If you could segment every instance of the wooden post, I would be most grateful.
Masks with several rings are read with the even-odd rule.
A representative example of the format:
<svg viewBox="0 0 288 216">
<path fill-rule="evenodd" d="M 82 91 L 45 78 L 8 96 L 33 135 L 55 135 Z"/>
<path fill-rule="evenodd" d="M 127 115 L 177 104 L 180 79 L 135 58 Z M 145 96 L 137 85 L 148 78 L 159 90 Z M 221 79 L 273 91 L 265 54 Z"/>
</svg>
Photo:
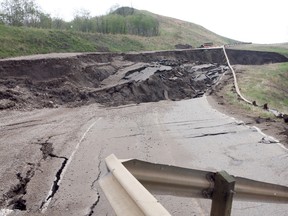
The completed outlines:
<svg viewBox="0 0 288 216">
<path fill-rule="evenodd" d="M 235 182 L 235 178 L 224 171 L 220 171 L 222 172 L 217 172 L 215 176 L 215 183 L 212 198 L 212 206 L 210 215 L 213 216 L 230 216 L 231 214 L 232 204 L 234 192 Z"/>
</svg>

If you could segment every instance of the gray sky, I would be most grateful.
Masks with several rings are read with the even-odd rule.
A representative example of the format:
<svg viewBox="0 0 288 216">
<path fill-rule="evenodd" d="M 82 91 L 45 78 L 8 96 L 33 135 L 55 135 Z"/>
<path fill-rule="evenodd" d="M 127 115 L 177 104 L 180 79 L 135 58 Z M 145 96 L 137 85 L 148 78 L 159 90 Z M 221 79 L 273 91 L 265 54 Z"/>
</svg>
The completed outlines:
<svg viewBox="0 0 288 216">
<path fill-rule="evenodd" d="M 149 0 L 36 0 L 43 10 L 55 16 L 61 17 L 68 21 L 72 19 L 77 9 L 85 9 L 90 11 L 92 16 L 101 15 L 106 14 L 112 6 L 118 5 L 121 6 L 131 6 L 137 9 L 146 10 L 157 14 L 171 17 L 187 21 L 198 24 L 220 35 L 241 41 L 257 43 L 275 43 L 288 42 L 288 0 L 197 0 L 167 0 L 163 1 Z"/>
</svg>

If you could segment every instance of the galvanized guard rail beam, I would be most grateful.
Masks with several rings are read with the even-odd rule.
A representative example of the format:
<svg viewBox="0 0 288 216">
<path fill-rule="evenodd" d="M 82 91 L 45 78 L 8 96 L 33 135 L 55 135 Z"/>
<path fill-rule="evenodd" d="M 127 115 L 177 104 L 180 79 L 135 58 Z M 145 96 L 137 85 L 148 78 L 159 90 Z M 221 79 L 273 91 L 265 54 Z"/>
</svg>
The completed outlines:
<svg viewBox="0 0 288 216">
<path fill-rule="evenodd" d="M 100 184 L 104 192 L 115 211 L 117 215 L 170 215 L 145 188 L 154 193 L 171 195 L 185 197 L 194 197 L 199 198 L 212 199 L 211 215 L 216 216 L 228 216 L 231 212 L 232 201 L 234 198 L 239 200 L 246 201 L 281 203 L 288 204 L 288 187 L 274 184 L 267 183 L 239 177 L 235 177 L 230 175 L 224 171 L 215 173 L 206 171 L 190 169 L 179 167 L 151 163 L 138 160 L 128 160 L 121 163 L 113 154 L 105 159 L 109 173 L 105 177 L 101 179 Z M 136 209 L 143 214 L 130 214 L 129 211 L 133 211 Z M 124 203 L 125 199 L 130 200 Z"/>
<path fill-rule="evenodd" d="M 107 167 L 110 171 L 105 177 L 99 180 L 100 185 L 104 192 L 107 198 L 115 211 L 117 215 L 130 216 L 147 216 L 145 215 L 154 216 L 170 216 L 170 214 L 149 192 L 143 185 L 136 180 L 133 176 L 114 155 L 109 155 L 105 160 Z"/>
<path fill-rule="evenodd" d="M 155 164 L 138 160 L 130 160 L 123 163 L 123 164 L 135 178 L 151 191 L 160 193 L 183 196 L 190 196 L 210 199 L 212 195 L 216 173 L 179 167 L 159 164 Z M 265 202 L 288 203 L 288 187 L 262 182 L 239 177 L 234 177 L 236 181 L 235 188 L 235 194 L 234 198 L 239 200 Z"/>
</svg>

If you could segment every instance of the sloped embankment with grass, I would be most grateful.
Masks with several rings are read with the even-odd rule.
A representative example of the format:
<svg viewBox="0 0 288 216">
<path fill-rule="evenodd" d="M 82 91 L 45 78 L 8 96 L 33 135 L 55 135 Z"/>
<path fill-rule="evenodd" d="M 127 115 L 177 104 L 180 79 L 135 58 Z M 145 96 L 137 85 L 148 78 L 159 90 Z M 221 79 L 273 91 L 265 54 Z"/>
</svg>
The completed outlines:
<svg viewBox="0 0 288 216">
<path fill-rule="evenodd" d="M 244 95 L 248 97 L 252 101 L 256 101 L 260 105 L 267 103 L 270 107 L 278 110 L 285 113 L 288 113 L 288 88 L 287 90 L 288 82 L 288 63 L 286 62 L 284 63 L 270 64 L 254 66 L 256 65 L 243 66 L 245 65 L 237 66 L 239 80 L 239 86 Z"/>
<path fill-rule="evenodd" d="M 278 44 L 239 44 L 231 48 L 234 48 L 232 49 L 249 50 L 258 51 L 271 52 L 275 52 L 283 55 L 287 57 L 288 57 L 288 43 L 280 43 Z"/>
<path fill-rule="evenodd" d="M 35 28 L 6 26 L 0 24 L 0 58 L 37 54 L 42 54 L 54 52 L 58 53 L 63 52 L 97 52 L 106 51 L 117 52 L 138 51 L 174 49 L 176 44 L 189 44 L 195 47 L 199 46 L 205 42 L 212 42 L 216 45 L 231 43 L 234 41 L 233 40 L 220 36 L 198 25 L 171 18 L 158 15 L 145 11 L 140 11 L 136 14 L 142 13 L 152 17 L 159 21 L 159 35 L 147 37 L 127 34 L 86 33 L 72 30 L 39 29 Z"/>
<path fill-rule="evenodd" d="M 0 25 L 0 58 L 4 58 L 17 56 L 37 54 L 69 52 L 82 52 L 117 51 L 144 50 L 144 44 L 133 38 L 137 36 L 125 36 L 115 35 L 93 34 L 78 32 L 45 29 L 41 29 L 20 27 L 15 27 Z"/>
</svg>

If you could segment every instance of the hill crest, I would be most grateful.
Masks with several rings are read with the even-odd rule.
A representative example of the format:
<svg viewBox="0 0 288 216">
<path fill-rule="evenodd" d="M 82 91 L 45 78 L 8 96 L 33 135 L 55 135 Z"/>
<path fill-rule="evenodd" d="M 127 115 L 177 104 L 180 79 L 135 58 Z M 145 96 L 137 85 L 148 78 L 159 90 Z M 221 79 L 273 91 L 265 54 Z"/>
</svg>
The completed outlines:
<svg viewBox="0 0 288 216">
<path fill-rule="evenodd" d="M 105 51 L 118 52 L 137 51 L 168 50 L 175 49 L 175 45 L 180 44 L 188 44 L 194 47 L 197 47 L 206 42 L 212 42 L 216 45 L 219 45 L 236 42 L 235 41 L 218 35 L 198 25 L 173 18 L 159 15 L 147 11 L 132 9 L 128 9 L 128 11 L 133 10 L 133 14 L 142 14 L 157 20 L 159 24 L 159 34 L 146 37 L 137 35 L 123 34 L 111 34 L 84 32 L 78 31 L 74 29 L 45 29 L 7 26 L 3 24 L 0 24 L 0 42 L 1 40 L 0 58 L 13 57 L 18 56 L 49 53 L 53 52 L 57 53 L 66 52 L 97 52 Z M 119 13 L 124 9 L 120 8 L 115 11 Z M 123 15 L 131 16 L 131 12 L 129 13 Z M 125 10 L 127 12 L 127 7 Z"/>
</svg>

